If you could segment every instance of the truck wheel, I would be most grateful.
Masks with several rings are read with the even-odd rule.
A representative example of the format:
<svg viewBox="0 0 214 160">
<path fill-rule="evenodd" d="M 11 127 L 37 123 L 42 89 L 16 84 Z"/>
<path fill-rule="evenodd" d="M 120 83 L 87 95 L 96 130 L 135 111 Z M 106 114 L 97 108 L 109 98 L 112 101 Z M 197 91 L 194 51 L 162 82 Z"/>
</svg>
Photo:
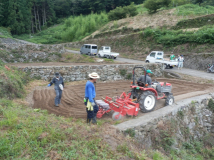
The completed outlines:
<svg viewBox="0 0 214 160">
<path fill-rule="evenodd" d="M 118 112 L 114 112 L 112 116 L 112 119 L 115 121 L 117 121 L 121 119 L 122 117 L 122 115 Z"/>
<path fill-rule="evenodd" d="M 117 57 L 114 57 L 115 60 Z"/>
<path fill-rule="evenodd" d="M 172 105 L 174 102 L 174 98 L 173 94 L 169 94 L 166 99 L 165 102 L 165 106 Z"/>
<path fill-rule="evenodd" d="M 141 111 L 145 113 L 148 112 L 153 111 L 155 109 L 156 103 L 156 98 L 154 93 L 150 91 L 146 91 L 144 92 L 140 95 L 140 97 L 139 102 Z"/>
<path fill-rule="evenodd" d="M 81 51 L 80 54 L 83 54 Z"/>
<path fill-rule="evenodd" d="M 147 61 L 146 59 L 146 63 L 149 63 L 148 59 Z"/>
<path fill-rule="evenodd" d="M 170 66 L 170 69 L 174 68 L 172 67 L 174 66 Z"/>
<path fill-rule="evenodd" d="M 110 58 L 108 54 L 107 56 L 105 57 L 109 59 Z"/>
<path fill-rule="evenodd" d="M 98 54 L 99 58 L 101 58 L 100 54 Z"/>
</svg>

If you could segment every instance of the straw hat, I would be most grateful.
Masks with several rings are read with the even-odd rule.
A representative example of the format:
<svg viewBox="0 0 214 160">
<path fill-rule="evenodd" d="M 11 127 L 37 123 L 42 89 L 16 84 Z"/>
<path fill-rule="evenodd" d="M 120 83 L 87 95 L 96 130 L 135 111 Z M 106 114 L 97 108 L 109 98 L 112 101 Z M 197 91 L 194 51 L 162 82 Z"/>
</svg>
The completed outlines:
<svg viewBox="0 0 214 160">
<path fill-rule="evenodd" d="M 94 72 L 90 74 L 89 73 L 89 77 L 93 79 L 97 79 L 101 77 L 95 72 Z"/>
</svg>

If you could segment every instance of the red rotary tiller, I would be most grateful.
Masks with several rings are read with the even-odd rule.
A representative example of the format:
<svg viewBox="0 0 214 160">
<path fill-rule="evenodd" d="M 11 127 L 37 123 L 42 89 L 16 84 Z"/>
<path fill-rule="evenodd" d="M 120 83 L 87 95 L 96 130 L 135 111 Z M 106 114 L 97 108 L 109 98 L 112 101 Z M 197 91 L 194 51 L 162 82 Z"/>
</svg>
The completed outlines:
<svg viewBox="0 0 214 160">
<path fill-rule="evenodd" d="M 174 102 L 174 98 L 172 92 L 171 94 L 172 86 L 170 83 L 159 82 L 155 81 L 151 83 L 153 84 L 149 86 L 146 80 L 146 71 L 145 67 L 134 67 L 133 72 L 133 80 L 130 93 L 126 94 L 125 92 L 122 93 L 120 97 L 118 97 L 114 102 L 112 98 L 106 96 L 106 99 L 102 98 L 104 102 L 108 104 L 110 106 L 106 109 L 104 109 L 100 104 L 99 106 L 100 108 L 97 114 L 97 118 L 101 118 L 103 114 L 107 113 L 113 110 L 114 112 L 112 116 L 113 120 L 120 120 L 122 116 L 128 115 L 133 116 L 137 116 L 139 109 L 143 112 L 149 112 L 154 110 L 156 105 L 156 101 L 160 99 L 166 99 L 165 103 L 166 107 L 168 105 L 172 105 Z M 139 82 L 137 83 L 138 85 L 135 84 L 135 69 L 138 68 L 144 69 L 144 73 L 145 77 L 144 82 Z"/>
</svg>

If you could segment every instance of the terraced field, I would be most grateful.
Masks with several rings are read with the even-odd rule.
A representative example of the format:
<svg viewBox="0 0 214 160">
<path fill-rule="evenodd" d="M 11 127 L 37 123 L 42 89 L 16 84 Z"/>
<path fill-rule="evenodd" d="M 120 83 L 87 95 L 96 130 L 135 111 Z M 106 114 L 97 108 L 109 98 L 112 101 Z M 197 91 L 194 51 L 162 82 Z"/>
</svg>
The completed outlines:
<svg viewBox="0 0 214 160">
<path fill-rule="evenodd" d="M 65 88 L 63 92 L 62 99 L 60 107 L 55 107 L 54 104 L 55 93 L 54 89 L 49 89 L 35 90 L 34 93 L 33 97 L 34 103 L 33 107 L 36 108 L 46 109 L 50 113 L 67 117 L 84 118 L 86 117 L 85 105 L 83 103 L 85 85 L 71 85 L 69 86 L 65 86 Z M 165 82 L 165 81 L 172 84 L 173 88 L 173 93 L 175 97 L 175 100 L 179 100 L 195 96 L 209 92 L 213 87 L 212 85 L 206 85 L 206 87 L 202 84 L 193 83 L 185 81 L 178 80 L 172 79 L 156 79 L 160 82 Z M 109 82 L 108 83 L 98 82 L 96 86 L 97 96 L 97 100 L 102 98 L 103 97 L 108 96 L 112 97 L 115 96 L 119 96 L 122 92 L 126 92 L 130 90 L 130 87 L 131 81 L 122 81 L 118 82 Z M 162 107 L 164 107 L 164 100 L 159 100 L 157 103 L 156 109 L 158 109 Z M 139 113 L 139 116 L 143 114 Z"/>
</svg>

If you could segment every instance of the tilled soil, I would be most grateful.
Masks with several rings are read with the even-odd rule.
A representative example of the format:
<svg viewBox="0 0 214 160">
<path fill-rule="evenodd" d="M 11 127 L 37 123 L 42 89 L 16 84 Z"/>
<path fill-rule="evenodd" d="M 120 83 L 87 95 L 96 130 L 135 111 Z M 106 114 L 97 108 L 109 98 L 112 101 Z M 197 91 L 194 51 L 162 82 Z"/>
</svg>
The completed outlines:
<svg viewBox="0 0 214 160">
<path fill-rule="evenodd" d="M 59 107 L 55 107 L 54 104 L 55 92 L 53 88 L 49 89 L 48 88 L 40 89 L 35 89 L 33 96 L 34 103 L 33 108 L 37 108 L 46 109 L 50 113 L 67 117 L 84 118 L 86 117 L 86 113 L 85 106 L 83 103 L 84 94 L 85 90 L 85 85 L 68 85 L 70 86 L 65 86 L 62 97 L 61 104 Z M 195 96 L 209 92 L 207 89 L 213 88 L 213 85 L 207 85 L 194 83 L 180 80 L 170 79 L 156 79 L 160 82 L 166 82 L 171 83 L 173 87 L 172 91 L 174 96 L 175 96 L 175 100 L 179 100 Z M 115 82 L 98 83 L 96 84 L 97 100 L 103 98 L 101 97 L 110 96 L 108 97 L 119 96 L 123 91 L 128 92 L 130 89 L 131 81 L 119 81 Z M 165 106 L 165 102 L 163 99 L 157 101 L 156 110 L 161 108 Z M 139 116 L 144 114 L 140 113 L 139 112 Z"/>
</svg>

